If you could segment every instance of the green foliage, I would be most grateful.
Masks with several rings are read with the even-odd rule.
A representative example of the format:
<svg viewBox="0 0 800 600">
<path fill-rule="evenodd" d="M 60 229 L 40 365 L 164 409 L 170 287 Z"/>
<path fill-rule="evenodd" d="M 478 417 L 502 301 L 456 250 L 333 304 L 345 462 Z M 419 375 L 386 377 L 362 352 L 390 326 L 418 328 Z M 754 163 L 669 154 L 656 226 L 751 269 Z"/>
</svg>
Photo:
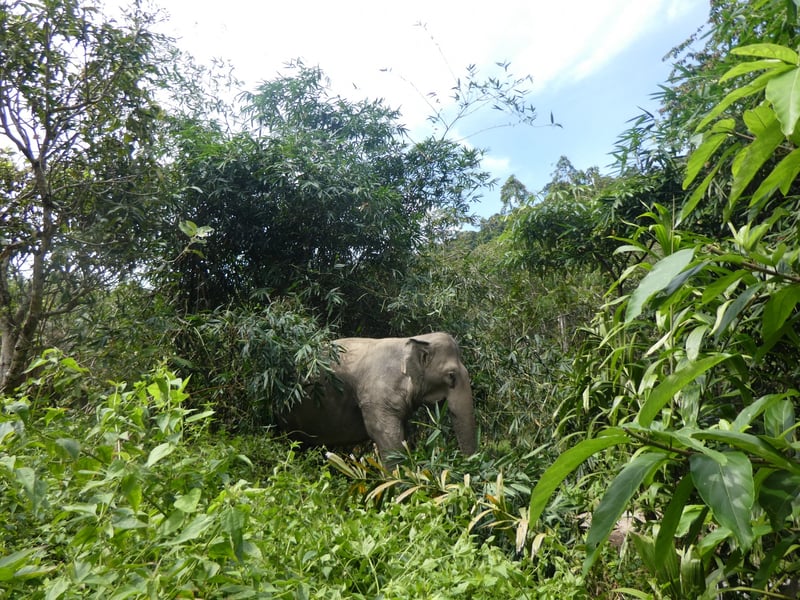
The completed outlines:
<svg viewBox="0 0 800 600">
<path fill-rule="evenodd" d="M 297 62 L 289 65 L 290 74 L 262 84 L 254 93 L 245 94 L 243 112 L 251 121 L 251 129 L 232 134 L 191 122 L 182 130 L 177 166 L 186 185 L 180 202 L 193 222 L 213 228 L 201 257 L 185 255 L 178 263 L 177 290 L 188 312 L 247 302 L 255 294 L 279 297 L 297 291 L 304 293 L 307 304 L 341 322 L 343 330 L 387 333 L 379 318 L 382 304 L 394 295 L 400 278 L 423 243 L 466 221 L 470 202 L 489 177 L 480 167 L 481 152 L 444 139 L 430 138 L 408 145 L 398 112 L 379 101 L 352 101 L 331 94 L 321 70 Z M 342 303 L 336 307 L 327 301 L 326 293 L 336 288 Z"/>
<path fill-rule="evenodd" d="M 711 127 L 704 142 L 688 160 L 687 185 L 725 143 L 736 149 L 722 153 L 710 170 L 711 178 L 731 169 L 724 218 L 747 218 L 742 224 L 726 221 L 730 234 L 711 240 L 690 230 L 677 230 L 666 209 L 658 206 L 646 216 L 653 224 L 639 228 L 627 245 L 651 256 L 638 268 L 646 272 L 633 293 L 599 316 L 583 365 L 593 376 L 582 394 L 607 426 L 566 453 L 548 469 L 531 495 L 531 520 L 535 519 L 552 491 L 583 460 L 610 445 L 624 444 L 636 450 L 607 489 L 595 512 L 588 536 L 586 570 L 593 565 L 599 547 L 641 486 L 663 486 L 679 479 L 678 491 L 656 494 L 655 509 L 665 511 L 661 529 L 650 523 L 652 536 L 638 535 L 635 544 L 645 564 L 656 577 L 659 592 L 668 590 L 675 597 L 712 597 L 723 586 L 745 592 L 763 591 L 782 598 L 781 587 L 797 577 L 797 544 L 800 539 L 800 505 L 786 495 L 795 492 L 800 465 L 796 458 L 798 449 L 796 404 L 800 342 L 795 332 L 800 280 L 800 254 L 797 248 L 797 196 L 776 194 L 789 191 L 795 174 L 783 168 L 763 168 L 778 154 L 793 152 L 795 118 L 785 112 L 794 88 L 780 84 L 767 100 L 738 117 L 724 114 L 738 99 L 765 92 L 768 82 L 795 68 L 782 62 L 797 57 L 792 51 L 768 44 L 743 48 L 739 54 L 768 59 L 732 68 L 728 77 L 768 68 L 768 73 L 733 91 L 700 124 Z M 682 219 L 690 215 L 699 201 L 695 194 L 684 204 Z M 737 202 L 749 196 L 748 212 L 735 212 Z M 743 138 L 735 133 L 742 122 L 751 135 Z M 767 180 L 775 185 L 767 192 L 761 182 Z M 792 131 L 784 136 L 782 125 L 788 123 Z"/>
<path fill-rule="evenodd" d="M 386 502 L 380 511 L 346 499 L 342 482 L 309 454 L 304 458 L 266 438 L 223 439 L 209 433 L 212 412 L 187 409 L 187 383 L 161 367 L 133 385 L 114 383 L 104 389 L 94 388 L 86 372 L 70 359 L 50 352 L 38 367 L 55 391 L 80 381 L 90 388 L 94 409 L 88 412 L 65 406 L 57 408 L 36 381 L 31 381 L 25 394 L 4 397 L 0 423 L 0 580 L 6 594 L 28 598 L 279 597 L 338 598 L 392 597 L 396 598 L 525 597 L 536 598 L 583 597 L 580 578 L 565 573 L 556 578 L 534 578 L 531 564 L 515 562 L 493 543 L 477 543 L 464 527 L 463 493 L 432 497 L 421 492 L 400 502 Z"/>
<path fill-rule="evenodd" d="M 203 398 L 213 406 L 219 421 L 229 428 L 240 431 L 256 431 L 275 422 L 275 413 L 289 407 L 309 391 L 309 385 L 322 374 L 331 372 L 332 347 L 329 343 L 333 336 L 305 311 L 298 300 L 288 298 L 265 306 L 218 310 L 189 316 L 175 334 L 179 356 L 176 360 L 183 371 L 191 374 L 194 382 L 203 392 Z"/>
<path fill-rule="evenodd" d="M 14 0 L 0 5 L 0 134 L 6 147 L 11 147 L 16 168 L 12 184 L 2 189 L 3 248 L 0 263 L 0 331 L 4 340 L 0 354 L 0 386 L 9 389 L 21 382 L 24 369 L 36 351 L 41 332 L 51 317 L 68 313 L 89 300 L 96 291 L 154 256 L 158 246 L 148 234 L 158 229 L 170 206 L 160 196 L 159 161 L 163 155 L 163 115 L 154 95 L 168 78 L 163 68 L 170 52 L 166 41 L 151 31 L 152 16 L 140 11 L 111 23 L 92 3 L 64 0 L 42 3 Z"/>
<path fill-rule="evenodd" d="M 508 235 L 514 249 L 513 260 L 541 276 L 560 276 L 563 272 L 576 269 L 600 270 L 610 283 L 619 280 L 626 268 L 640 255 L 616 252 L 618 240 L 632 231 L 639 216 L 661 198 L 671 195 L 674 182 L 665 176 L 665 168 L 659 167 L 651 172 L 626 172 L 623 177 L 616 179 L 600 175 L 596 168 L 580 171 L 576 170 L 566 157 L 561 157 L 551 181 L 542 191 L 540 197 L 529 195 L 526 202 L 509 215 L 510 225 Z"/>
</svg>

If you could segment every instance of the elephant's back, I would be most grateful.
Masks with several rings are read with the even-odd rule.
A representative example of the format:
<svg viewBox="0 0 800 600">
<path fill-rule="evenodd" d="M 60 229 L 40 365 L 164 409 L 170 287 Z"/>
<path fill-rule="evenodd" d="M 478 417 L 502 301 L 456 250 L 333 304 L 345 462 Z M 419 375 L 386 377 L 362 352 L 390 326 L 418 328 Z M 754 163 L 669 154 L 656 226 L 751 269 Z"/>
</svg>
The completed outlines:
<svg viewBox="0 0 800 600">
<path fill-rule="evenodd" d="M 384 355 L 394 353 L 398 347 L 398 341 L 404 341 L 399 338 L 373 338 L 352 337 L 336 339 L 333 343 L 339 347 L 338 359 L 341 365 L 352 365 L 360 361 L 367 356 L 374 357 L 378 355 Z"/>
</svg>

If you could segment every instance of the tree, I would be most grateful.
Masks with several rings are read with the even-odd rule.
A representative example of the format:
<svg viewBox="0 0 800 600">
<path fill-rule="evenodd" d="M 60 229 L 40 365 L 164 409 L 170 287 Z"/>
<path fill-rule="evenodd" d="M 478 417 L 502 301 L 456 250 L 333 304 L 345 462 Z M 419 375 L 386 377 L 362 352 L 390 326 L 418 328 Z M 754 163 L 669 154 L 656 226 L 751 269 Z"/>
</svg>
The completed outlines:
<svg viewBox="0 0 800 600">
<path fill-rule="evenodd" d="M 510 231 L 518 260 L 528 268 L 541 275 L 581 266 L 592 270 L 599 269 L 612 281 L 617 279 L 627 264 L 628 257 L 614 255 L 615 242 L 613 238 L 621 233 L 627 221 L 633 221 L 637 215 L 645 209 L 649 189 L 640 189 L 633 193 L 630 186 L 624 186 L 622 181 L 601 175 L 595 166 L 585 171 L 576 169 L 566 157 L 561 157 L 550 181 L 538 195 L 529 195 L 527 202 L 512 213 Z"/>
<path fill-rule="evenodd" d="M 347 307 L 338 313 L 345 329 L 381 332 L 380 306 L 395 293 L 398 278 L 423 244 L 442 235 L 468 218 L 469 202 L 489 177 L 480 167 L 481 153 L 447 140 L 430 138 L 409 146 L 397 112 L 380 101 L 351 101 L 331 93 L 322 71 L 296 62 L 289 66 L 291 73 L 262 84 L 255 93 L 244 94 L 244 112 L 251 120 L 251 128 L 232 134 L 196 123 L 186 127 L 180 142 L 178 164 L 186 188 L 181 200 L 191 220 L 214 228 L 203 257 L 186 257 L 178 266 L 185 310 L 194 312 L 232 303 L 246 303 L 254 294 L 274 298 L 295 292 L 305 293 L 310 304 L 321 311 L 328 310 L 331 290 L 337 290 Z"/>
<path fill-rule="evenodd" d="M 120 23 L 105 19 L 97 6 L 77 0 L 52 0 L 42 3 L 24 0 L 0 3 L 0 133 L 14 150 L 4 161 L 4 173 L 13 170 L 12 185 L 3 187 L 0 215 L 3 231 L 0 252 L 0 389 L 9 389 L 19 383 L 39 337 L 51 317 L 70 312 L 107 283 L 132 270 L 146 245 L 142 233 L 156 221 L 161 201 L 155 197 L 159 126 L 163 115 L 154 97 L 163 80 L 164 41 L 148 30 L 153 17 L 137 10 Z"/>
</svg>

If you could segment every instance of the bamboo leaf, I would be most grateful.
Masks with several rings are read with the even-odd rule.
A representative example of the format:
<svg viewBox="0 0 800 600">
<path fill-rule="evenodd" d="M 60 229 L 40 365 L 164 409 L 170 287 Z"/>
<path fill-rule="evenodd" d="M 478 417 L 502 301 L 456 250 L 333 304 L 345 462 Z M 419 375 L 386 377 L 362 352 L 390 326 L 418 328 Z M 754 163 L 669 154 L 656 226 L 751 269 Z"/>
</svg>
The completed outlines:
<svg viewBox="0 0 800 600">
<path fill-rule="evenodd" d="M 716 365 L 729 358 L 729 354 L 716 354 L 691 363 L 686 367 L 667 376 L 659 385 L 654 388 L 638 413 L 636 421 L 643 427 L 649 427 L 653 420 L 661 410 L 673 397 L 679 391 L 698 377 Z"/>
<path fill-rule="evenodd" d="M 630 442 L 630 438 L 618 430 L 610 430 L 606 435 L 599 437 L 586 439 L 563 453 L 555 461 L 544 473 L 532 491 L 529 508 L 529 523 L 534 524 L 540 516 L 556 488 L 582 463 L 591 456 L 607 448 Z"/>
<path fill-rule="evenodd" d="M 640 315 L 645 303 L 654 295 L 668 286 L 676 276 L 680 274 L 693 259 L 695 248 L 685 248 L 665 257 L 655 264 L 650 271 L 642 280 L 637 288 L 630 297 L 626 311 L 625 322 L 628 323 Z"/>
<path fill-rule="evenodd" d="M 599 505 L 592 515 L 592 525 L 587 537 L 586 545 L 588 553 L 583 566 L 584 573 L 588 572 L 595 561 L 601 546 L 606 540 L 624 511 L 633 495 L 642 483 L 655 469 L 668 460 L 668 456 L 660 452 L 652 452 L 638 455 L 629 462 L 610 484 Z"/>
<path fill-rule="evenodd" d="M 751 522 L 751 515 L 754 504 L 754 484 L 751 463 L 747 456 L 739 452 L 728 452 L 725 466 L 703 454 L 693 455 L 690 459 L 691 474 L 694 484 L 704 502 L 708 505 L 718 523 L 732 532 L 742 549 L 746 551 L 751 547 L 754 539 Z"/>
</svg>

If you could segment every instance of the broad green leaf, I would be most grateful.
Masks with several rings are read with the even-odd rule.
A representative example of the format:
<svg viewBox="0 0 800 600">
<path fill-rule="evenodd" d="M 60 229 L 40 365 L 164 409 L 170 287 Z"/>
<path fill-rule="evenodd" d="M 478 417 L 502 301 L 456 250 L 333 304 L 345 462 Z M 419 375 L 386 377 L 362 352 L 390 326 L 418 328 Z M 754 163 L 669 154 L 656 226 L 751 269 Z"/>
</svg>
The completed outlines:
<svg viewBox="0 0 800 600">
<path fill-rule="evenodd" d="M 745 551 L 751 547 L 754 540 L 751 521 L 753 505 L 755 501 L 752 465 L 747 456 L 739 452 L 729 452 L 724 467 L 714 460 L 703 454 L 693 455 L 690 459 L 691 474 L 695 487 L 703 500 L 709 507 L 718 523 L 731 531 L 741 547 Z"/>
<path fill-rule="evenodd" d="M 143 491 L 141 483 L 135 473 L 130 473 L 121 480 L 121 488 L 125 497 L 133 510 L 137 511 L 141 503 L 143 495 Z"/>
<path fill-rule="evenodd" d="M 733 182 L 729 197 L 728 205 L 730 210 L 767 160 L 771 158 L 775 150 L 784 140 L 780 124 L 774 111 L 762 104 L 756 109 L 745 112 L 744 117 L 749 129 L 755 136 L 754 140 L 737 153 L 732 165 Z"/>
<path fill-rule="evenodd" d="M 654 295 L 668 286 L 676 276 L 680 274 L 691 261 L 694 256 L 695 248 L 685 248 L 665 257 L 655 264 L 650 271 L 642 280 L 637 288 L 630 297 L 626 310 L 625 322 L 628 323 L 640 315 L 644 304 Z"/>
<path fill-rule="evenodd" d="M 792 314 L 800 299 L 800 285 L 789 285 L 772 294 L 764 309 L 762 324 L 762 338 L 768 339 L 781 329 L 788 318 Z"/>
<path fill-rule="evenodd" d="M 0 581 L 9 581 L 15 578 L 16 572 L 23 567 L 28 560 L 30 556 L 36 552 L 36 548 L 27 548 L 27 549 L 16 551 L 10 554 L 0 557 Z"/>
<path fill-rule="evenodd" d="M 636 420 L 642 427 L 649 427 L 653 420 L 667 403 L 684 387 L 713 367 L 729 358 L 729 354 L 716 354 L 691 363 L 685 367 L 667 376 L 659 385 L 654 388 L 639 411 Z"/>
<path fill-rule="evenodd" d="M 694 132 L 701 132 L 711 122 L 724 112 L 730 105 L 739 100 L 748 96 L 758 93 L 765 88 L 767 84 L 775 75 L 776 71 L 773 70 L 758 77 L 748 84 L 732 91 L 703 118 L 696 128 Z"/>
<path fill-rule="evenodd" d="M 63 506 L 59 507 L 64 511 L 70 512 L 74 512 L 85 515 L 92 516 L 97 516 L 97 509 L 98 505 L 95 503 L 78 503 L 74 504 L 61 505 Z"/>
<path fill-rule="evenodd" d="M 751 275 L 750 271 L 743 269 L 737 271 L 733 271 L 707 284 L 703 290 L 701 298 L 701 304 L 704 305 L 716 300 L 721 296 L 734 292 L 734 287 L 739 285 L 740 280 L 744 279 L 754 280 Z"/>
<path fill-rule="evenodd" d="M 795 472 L 800 473 L 800 463 L 788 459 L 776 449 L 760 437 L 751 434 L 734 431 L 717 429 L 707 429 L 695 432 L 691 435 L 698 440 L 712 440 L 730 445 L 732 447 L 763 459 L 775 467 Z"/>
<path fill-rule="evenodd" d="M 762 182 L 753 194 L 750 203 L 750 207 L 756 206 L 769 198 L 778 188 L 786 196 L 790 187 L 800 173 L 800 148 L 796 148 L 782 159 L 770 173 Z"/>
<path fill-rule="evenodd" d="M 785 137 L 792 135 L 800 118 L 800 68 L 796 68 L 775 77 L 768 82 L 765 92 L 766 98 L 771 104 L 781 124 L 781 129 Z"/>
<path fill-rule="evenodd" d="M 764 555 L 760 562 L 760 566 L 753 579 L 753 588 L 763 590 L 767 589 L 768 583 L 775 572 L 778 569 L 784 564 L 784 560 L 791 551 L 792 547 L 796 547 L 797 540 L 794 535 L 789 534 L 778 542 L 767 552 Z"/>
<path fill-rule="evenodd" d="M 57 446 L 61 448 L 68 456 L 74 460 L 78 458 L 80 453 L 80 444 L 77 440 L 69 438 L 60 438 L 56 440 Z"/>
<path fill-rule="evenodd" d="M 800 501 L 800 474 L 786 471 L 774 471 L 761 483 L 758 500 L 760 505 L 767 514 L 774 531 L 780 531 L 784 529 L 786 519 L 791 515 Z"/>
<path fill-rule="evenodd" d="M 155 447 L 150 451 L 146 464 L 146 466 L 151 467 L 159 461 L 170 454 L 175 450 L 175 445 L 168 442 L 165 442 Z"/>
<path fill-rule="evenodd" d="M 48 505 L 47 493 L 48 489 L 48 485 L 46 481 L 38 476 L 34 470 L 28 467 L 22 467 L 14 470 L 15 479 L 22 485 L 25 494 L 31 502 L 34 513 L 38 515 L 40 509 Z"/>
<path fill-rule="evenodd" d="M 784 62 L 776 59 L 762 59 L 762 60 L 740 63 L 731 68 L 719 79 L 719 84 L 738 76 L 760 70 L 765 70 L 780 69 L 781 72 L 793 68 Z"/>
<path fill-rule="evenodd" d="M 197 538 L 204 534 L 216 521 L 215 517 L 210 515 L 202 514 L 193 519 L 178 535 L 164 545 L 178 545 Z"/>
<path fill-rule="evenodd" d="M 139 520 L 131 511 L 114 511 L 112 518 L 112 525 L 114 529 L 122 531 L 126 530 L 146 528 L 149 526 L 146 522 Z"/>
<path fill-rule="evenodd" d="M 734 300 L 720 305 L 715 323 L 712 331 L 716 342 L 727 331 L 730 325 L 742 312 L 749 304 L 752 297 L 762 290 L 763 284 L 760 282 L 747 288 Z"/>
<path fill-rule="evenodd" d="M 686 427 L 679 430 L 665 429 L 653 429 L 642 427 L 634 423 L 625 425 L 624 430 L 652 442 L 658 443 L 662 447 L 668 447 L 678 451 L 687 449 L 706 454 L 723 464 L 726 459 L 723 453 L 706 446 L 702 441 L 693 437 L 693 434 L 704 430 L 699 430 L 695 428 Z"/>
<path fill-rule="evenodd" d="M 706 164 L 710 158 L 725 141 L 729 138 L 731 133 L 735 130 L 735 121 L 732 119 L 726 119 L 715 124 L 713 130 L 705 136 L 703 142 L 691 154 L 687 163 L 686 174 L 683 183 L 683 190 L 687 189 L 688 185 L 694 180 L 700 171 Z"/>
<path fill-rule="evenodd" d="M 772 394 L 766 395 L 749 404 L 741 411 L 732 425 L 732 431 L 744 432 L 750 427 L 754 419 L 769 408 L 773 404 L 785 400 L 791 404 L 790 398 L 796 397 L 796 392 L 787 392 L 780 394 Z M 769 435 L 769 428 L 767 430 Z M 778 437 L 773 435 L 772 437 Z"/>
<path fill-rule="evenodd" d="M 784 437 L 788 443 L 792 441 L 791 429 L 796 425 L 797 421 L 795 412 L 794 403 L 787 395 L 782 395 L 783 397 L 767 406 L 764 412 L 764 423 L 766 435 L 773 438 L 779 438 Z"/>
<path fill-rule="evenodd" d="M 207 410 L 202 412 L 188 416 L 185 420 L 186 425 L 187 424 L 198 421 L 207 419 L 215 414 L 215 410 Z"/>
<path fill-rule="evenodd" d="M 190 492 L 179 497 L 173 503 L 175 508 L 185 513 L 192 513 L 196 512 L 198 503 L 201 496 L 201 488 L 193 488 Z"/>
<path fill-rule="evenodd" d="M 668 460 L 668 456 L 661 452 L 650 452 L 634 457 L 613 480 L 604 495 L 599 505 L 592 515 L 592 525 L 586 539 L 587 555 L 582 570 L 587 573 L 595 561 L 601 546 L 608 537 L 636 491 L 642 483 L 655 469 Z"/>
<path fill-rule="evenodd" d="M 534 524 L 540 516 L 556 488 L 582 463 L 591 456 L 609 447 L 629 443 L 631 438 L 617 430 L 610 430 L 607 435 L 584 440 L 560 455 L 544 473 L 532 491 L 529 508 L 529 524 Z"/>
<path fill-rule="evenodd" d="M 159 527 L 159 534 L 164 537 L 169 536 L 180 528 L 186 518 L 186 514 L 179 510 L 173 510 L 164 521 L 162 521 Z"/>
<path fill-rule="evenodd" d="M 709 327 L 706 325 L 700 325 L 692 330 L 687 337 L 685 345 L 687 358 L 691 361 L 696 361 L 700 352 L 705 334 L 709 331 Z"/>
<path fill-rule="evenodd" d="M 785 46 L 769 43 L 761 43 L 738 47 L 731 50 L 731 54 L 770 59 L 775 59 L 791 65 L 797 65 L 800 61 L 798 53 Z"/>
<path fill-rule="evenodd" d="M 193 221 L 189 220 L 179 221 L 178 225 L 179 229 L 188 237 L 193 237 L 197 234 L 198 227 Z"/>
<path fill-rule="evenodd" d="M 69 578 L 65 576 L 60 576 L 50 583 L 45 596 L 45 600 L 56 600 L 62 596 L 66 592 L 73 587 L 73 585 Z"/>
<path fill-rule="evenodd" d="M 244 539 L 243 534 L 245 525 L 247 520 L 246 515 L 243 511 L 236 507 L 228 507 L 221 517 L 221 524 L 223 531 L 229 535 L 234 553 L 239 560 L 244 560 Z"/>
<path fill-rule="evenodd" d="M 722 155 L 717 161 L 703 180 L 695 189 L 682 208 L 678 221 L 681 222 L 692 213 L 704 195 L 720 169 L 726 162 L 728 157 L 736 150 L 737 146 L 733 145 L 724 151 Z M 690 183 L 685 180 L 685 183 Z"/>
<path fill-rule="evenodd" d="M 694 485 L 691 476 L 687 475 L 681 479 L 677 486 L 667 507 L 662 516 L 658 533 L 655 542 L 655 552 L 657 556 L 664 557 L 671 553 L 675 553 L 674 538 L 684 512 L 684 509 L 694 489 Z"/>
<path fill-rule="evenodd" d="M 632 588 L 624 587 L 620 587 L 613 590 L 616 593 L 627 595 L 642 600 L 652 600 L 654 596 L 650 593 L 646 592 Z"/>
</svg>

